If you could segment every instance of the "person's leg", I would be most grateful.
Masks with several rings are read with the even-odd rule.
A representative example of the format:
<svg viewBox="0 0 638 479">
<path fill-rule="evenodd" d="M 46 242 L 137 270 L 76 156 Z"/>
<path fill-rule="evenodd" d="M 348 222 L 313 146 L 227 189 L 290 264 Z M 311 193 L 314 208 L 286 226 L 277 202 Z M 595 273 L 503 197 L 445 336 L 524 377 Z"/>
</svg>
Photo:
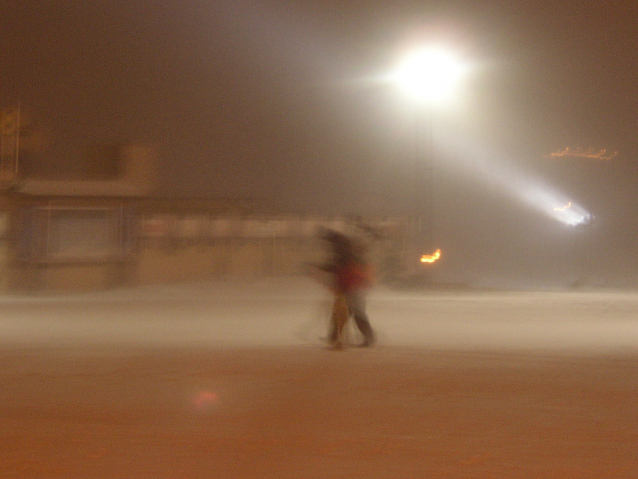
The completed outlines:
<svg viewBox="0 0 638 479">
<path fill-rule="evenodd" d="M 361 293 L 349 293 L 346 297 L 350 313 L 354 316 L 355 321 L 358 328 L 364 336 L 364 341 L 362 346 L 372 346 L 375 341 L 375 335 L 371 326 L 366 312 L 365 303 L 365 295 Z"/>
<path fill-rule="evenodd" d="M 343 294 L 336 292 L 334 301 L 329 334 L 328 338 L 331 344 L 337 348 L 342 347 L 343 341 L 344 328 L 349 315 L 347 301 Z"/>
</svg>

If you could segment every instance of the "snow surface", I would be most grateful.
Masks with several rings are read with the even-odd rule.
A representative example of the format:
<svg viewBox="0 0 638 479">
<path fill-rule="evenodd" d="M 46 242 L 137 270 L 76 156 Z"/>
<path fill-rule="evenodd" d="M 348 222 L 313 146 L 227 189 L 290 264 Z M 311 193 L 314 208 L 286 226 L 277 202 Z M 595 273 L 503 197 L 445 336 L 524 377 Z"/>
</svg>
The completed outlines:
<svg viewBox="0 0 638 479">
<path fill-rule="evenodd" d="M 206 282 L 198 284 L 143 287 L 89 294 L 9 296 L 0 298 L 0 460 L 0 478 L 100 479 L 247 478 L 280 479 L 387 478 L 638 478 L 636 455 L 638 372 L 638 293 L 591 290 L 587 292 L 395 291 L 377 286 L 370 294 L 369 315 L 380 339 L 377 348 L 330 351 L 320 339 L 325 333 L 331 297 L 317 284 L 303 278 L 239 283 Z"/>
<path fill-rule="evenodd" d="M 323 288 L 308 278 L 293 278 L 237 282 L 212 281 L 189 284 L 158 285 L 83 294 L 43 294 L 3 296 L 0 300 L 0 342 L 8 344 L 116 344 L 136 346 L 292 346 L 319 343 L 325 334 L 331 298 Z M 399 291 L 379 286 L 371 291 L 368 298 L 368 313 L 379 338 L 379 345 L 442 349 L 565 350 L 599 352 L 632 353 L 638 351 L 638 293 L 633 291 L 490 291 L 462 290 Z M 353 341 L 358 339 L 351 329 Z"/>
</svg>

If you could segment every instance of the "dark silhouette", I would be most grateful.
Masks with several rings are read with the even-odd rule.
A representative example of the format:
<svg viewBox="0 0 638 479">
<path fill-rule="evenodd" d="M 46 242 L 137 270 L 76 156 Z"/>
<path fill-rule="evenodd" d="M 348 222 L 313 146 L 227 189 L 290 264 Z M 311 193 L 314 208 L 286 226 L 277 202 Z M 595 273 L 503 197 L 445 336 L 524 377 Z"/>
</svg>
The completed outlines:
<svg viewBox="0 0 638 479">
<path fill-rule="evenodd" d="M 332 230 L 324 230 L 318 235 L 331 246 L 331 258 L 326 264 L 319 266 L 320 270 L 330 274 L 329 286 L 335 295 L 328 339 L 335 348 L 343 348 L 343 331 L 349 316 L 353 316 L 357 326 L 363 335 L 365 341 L 359 346 L 366 347 L 372 346 L 375 342 L 375 336 L 367 316 L 365 296 L 367 289 L 371 286 L 373 278 L 372 268 L 365 259 L 366 248 L 363 241 Z"/>
</svg>

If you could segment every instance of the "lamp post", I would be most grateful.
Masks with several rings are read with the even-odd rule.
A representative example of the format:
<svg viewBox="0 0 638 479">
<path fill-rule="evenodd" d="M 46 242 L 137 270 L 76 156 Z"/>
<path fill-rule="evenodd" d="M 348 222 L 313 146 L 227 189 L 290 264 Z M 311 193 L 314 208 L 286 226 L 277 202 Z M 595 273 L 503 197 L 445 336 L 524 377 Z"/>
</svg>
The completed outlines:
<svg viewBox="0 0 638 479">
<path fill-rule="evenodd" d="M 434 250 L 434 171 L 433 124 L 434 110 L 444 102 L 452 97 L 465 71 L 465 66 L 455 55 L 439 47 L 430 46 L 413 50 L 404 57 L 394 73 L 394 81 L 416 104 L 415 155 L 419 170 L 415 177 L 417 182 L 423 175 L 423 184 L 417 184 L 415 195 L 415 209 L 416 231 L 418 247 L 422 248 L 421 263 L 433 263 L 441 254 L 440 250 Z"/>
</svg>

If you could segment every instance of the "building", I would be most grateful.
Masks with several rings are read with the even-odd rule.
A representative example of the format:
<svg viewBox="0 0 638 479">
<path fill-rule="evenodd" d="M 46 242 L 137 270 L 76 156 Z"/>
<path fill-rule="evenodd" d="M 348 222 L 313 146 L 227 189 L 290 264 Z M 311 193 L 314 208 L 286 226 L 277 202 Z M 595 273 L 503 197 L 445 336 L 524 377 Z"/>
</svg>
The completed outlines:
<svg viewBox="0 0 638 479">
<path fill-rule="evenodd" d="M 82 179 L 57 180 L 19 177 L 13 153 L 9 148 L 9 159 L 1 164 L 2 193 L 0 197 L 0 291 L 62 291 L 95 290 L 127 285 L 214 278 L 251 278 L 307 274 L 309 264 L 321 261 L 324 253 L 316 236 L 319 227 L 355 232 L 359 220 L 291 215 L 260 210 L 256 204 L 244 200 L 154 197 L 156 150 L 145 144 L 91 149 Z M 373 244 L 372 257 L 381 276 L 391 276 L 397 272 L 401 254 L 405 247 L 402 220 L 368 220 L 367 225 L 384 234 Z"/>
</svg>

